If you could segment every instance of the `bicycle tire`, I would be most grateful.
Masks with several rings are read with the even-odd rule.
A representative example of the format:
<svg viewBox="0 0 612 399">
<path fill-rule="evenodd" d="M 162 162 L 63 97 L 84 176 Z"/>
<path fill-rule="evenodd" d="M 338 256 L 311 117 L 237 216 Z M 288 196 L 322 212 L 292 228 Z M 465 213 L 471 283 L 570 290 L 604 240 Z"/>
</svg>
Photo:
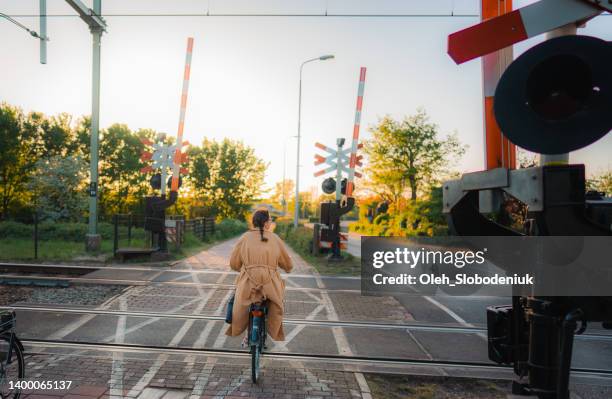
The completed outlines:
<svg viewBox="0 0 612 399">
<path fill-rule="evenodd" d="M 21 380 L 25 378 L 25 361 L 23 352 L 22 347 L 17 340 L 17 336 L 13 336 L 13 347 L 12 349 L 13 361 L 17 360 L 18 374 L 18 378 Z M 14 399 L 18 399 L 21 394 L 21 389 L 16 389 L 12 392 L 5 395 L 4 391 L 4 387 L 0 386 L 0 397 L 3 399 L 11 398 Z M 7 349 L 11 341 L 11 333 L 4 333 L 0 335 L 0 341 L 6 341 L 7 345 Z M 1 376 L 3 380 L 6 376 Z"/>
<path fill-rule="evenodd" d="M 257 384 L 259 377 L 259 366 L 260 352 L 258 346 L 259 345 L 252 345 L 251 348 L 251 358 L 252 362 L 251 366 L 251 371 L 252 383 Z"/>
</svg>

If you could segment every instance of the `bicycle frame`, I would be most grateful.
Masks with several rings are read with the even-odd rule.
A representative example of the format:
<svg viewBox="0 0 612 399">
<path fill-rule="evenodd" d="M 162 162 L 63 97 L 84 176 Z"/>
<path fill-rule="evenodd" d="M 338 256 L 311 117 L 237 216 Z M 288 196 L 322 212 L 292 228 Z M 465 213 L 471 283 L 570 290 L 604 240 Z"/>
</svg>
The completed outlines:
<svg viewBox="0 0 612 399">
<path fill-rule="evenodd" d="M 249 329 L 248 333 L 250 346 L 260 346 L 260 338 L 262 334 L 265 334 L 265 320 L 267 313 L 267 306 L 264 304 L 252 304 L 249 313 Z"/>
</svg>

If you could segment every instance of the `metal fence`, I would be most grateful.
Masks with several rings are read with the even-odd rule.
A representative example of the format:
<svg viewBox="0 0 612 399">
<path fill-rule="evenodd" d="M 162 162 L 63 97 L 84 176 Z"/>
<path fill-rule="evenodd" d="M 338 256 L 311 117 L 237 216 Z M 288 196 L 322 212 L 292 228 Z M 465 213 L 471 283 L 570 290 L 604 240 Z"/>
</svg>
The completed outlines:
<svg viewBox="0 0 612 399">
<path fill-rule="evenodd" d="M 145 220 L 144 215 L 124 214 L 116 214 L 112 216 L 113 230 L 113 255 L 116 256 L 120 248 L 151 248 L 154 246 L 152 235 L 144 230 Z"/>
<path fill-rule="evenodd" d="M 215 231 L 215 217 L 202 217 L 200 218 L 196 218 L 185 221 L 185 230 L 193 233 L 197 237 L 203 240 L 210 236 L 214 235 Z"/>
<path fill-rule="evenodd" d="M 113 216 L 114 235 L 113 244 L 113 253 L 115 257 L 119 252 L 134 251 L 138 248 L 145 249 L 157 249 L 159 242 L 157 234 L 149 232 L 144 229 L 147 220 L 143 215 L 123 214 L 117 214 Z M 185 235 L 188 231 L 201 240 L 211 237 L 215 232 L 215 217 L 204 217 L 185 220 L 184 215 L 168 215 L 164 221 L 166 241 L 169 245 L 173 246 L 175 250 L 179 250 L 185 239 Z"/>
</svg>

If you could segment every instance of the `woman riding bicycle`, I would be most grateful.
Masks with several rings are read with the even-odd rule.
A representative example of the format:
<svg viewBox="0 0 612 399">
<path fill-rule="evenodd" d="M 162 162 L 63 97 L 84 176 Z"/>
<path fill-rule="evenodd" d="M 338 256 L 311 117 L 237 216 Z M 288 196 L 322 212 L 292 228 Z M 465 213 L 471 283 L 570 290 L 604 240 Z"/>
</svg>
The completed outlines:
<svg viewBox="0 0 612 399">
<path fill-rule="evenodd" d="M 236 279 L 236 291 L 232 314 L 232 322 L 225 334 L 232 336 L 238 336 L 246 330 L 249 322 L 249 309 L 251 304 L 267 301 L 268 310 L 267 317 L 267 331 L 273 340 L 278 341 L 284 340 L 284 332 L 282 324 L 284 309 L 284 298 L 285 284 L 280 275 L 279 267 L 289 273 L 292 269 L 292 263 L 284 244 L 280 238 L 272 232 L 273 227 L 268 210 L 262 208 L 254 213 L 252 219 L 253 228 L 247 232 L 241 237 L 233 250 L 230 260 L 230 267 L 240 273 Z"/>
</svg>

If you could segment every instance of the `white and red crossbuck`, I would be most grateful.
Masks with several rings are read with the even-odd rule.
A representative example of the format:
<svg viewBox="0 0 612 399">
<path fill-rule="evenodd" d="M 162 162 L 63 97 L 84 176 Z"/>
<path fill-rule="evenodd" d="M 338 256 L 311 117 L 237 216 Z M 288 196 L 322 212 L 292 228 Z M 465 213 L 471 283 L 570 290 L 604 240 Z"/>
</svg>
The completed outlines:
<svg viewBox="0 0 612 399">
<path fill-rule="evenodd" d="M 459 64 L 512 45 L 521 41 L 558 28 L 571 23 L 581 23 L 596 16 L 605 11 L 612 12 L 612 3 L 600 0 L 541 0 L 537 2 L 497 17 L 486 20 L 478 24 L 452 34 L 448 38 L 448 53 L 455 62 Z"/>
<path fill-rule="evenodd" d="M 581 24 L 603 12 L 612 10 L 612 2 L 597 0 L 542 0 L 516 10 L 512 10 L 512 0 L 481 0 L 481 23 L 475 25 L 449 35 L 448 40 L 448 53 L 457 65 L 482 56 L 484 141 L 486 170 L 503 167 L 512 169 L 516 167 L 516 153 L 514 144 L 507 139 L 500 130 L 495 119 L 493 109 L 493 97 L 497 83 L 505 69 L 513 61 L 512 45 L 529 38 L 571 24 Z"/>
<path fill-rule="evenodd" d="M 332 172 L 336 172 L 338 178 L 344 171 L 347 175 L 347 180 L 346 195 L 351 196 L 354 190 L 354 181 L 355 177 L 360 178 L 363 176 L 355 170 L 357 166 L 362 166 L 362 155 L 357 155 L 357 151 L 363 147 L 359 142 L 359 138 L 365 81 L 366 71 L 366 67 L 361 67 L 360 70 L 357 97 L 356 110 L 352 136 L 351 147 L 344 149 L 340 146 L 337 150 L 326 146 L 320 143 L 315 143 L 316 147 L 327 152 L 325 156 L 319 155 L 315 155 L 315 165 L 328 164 L 327 168 L 320 170 L 314 174 L 315 178 Z M 340 180 L 336 184 L 341 185 Z"/>
</svg>

